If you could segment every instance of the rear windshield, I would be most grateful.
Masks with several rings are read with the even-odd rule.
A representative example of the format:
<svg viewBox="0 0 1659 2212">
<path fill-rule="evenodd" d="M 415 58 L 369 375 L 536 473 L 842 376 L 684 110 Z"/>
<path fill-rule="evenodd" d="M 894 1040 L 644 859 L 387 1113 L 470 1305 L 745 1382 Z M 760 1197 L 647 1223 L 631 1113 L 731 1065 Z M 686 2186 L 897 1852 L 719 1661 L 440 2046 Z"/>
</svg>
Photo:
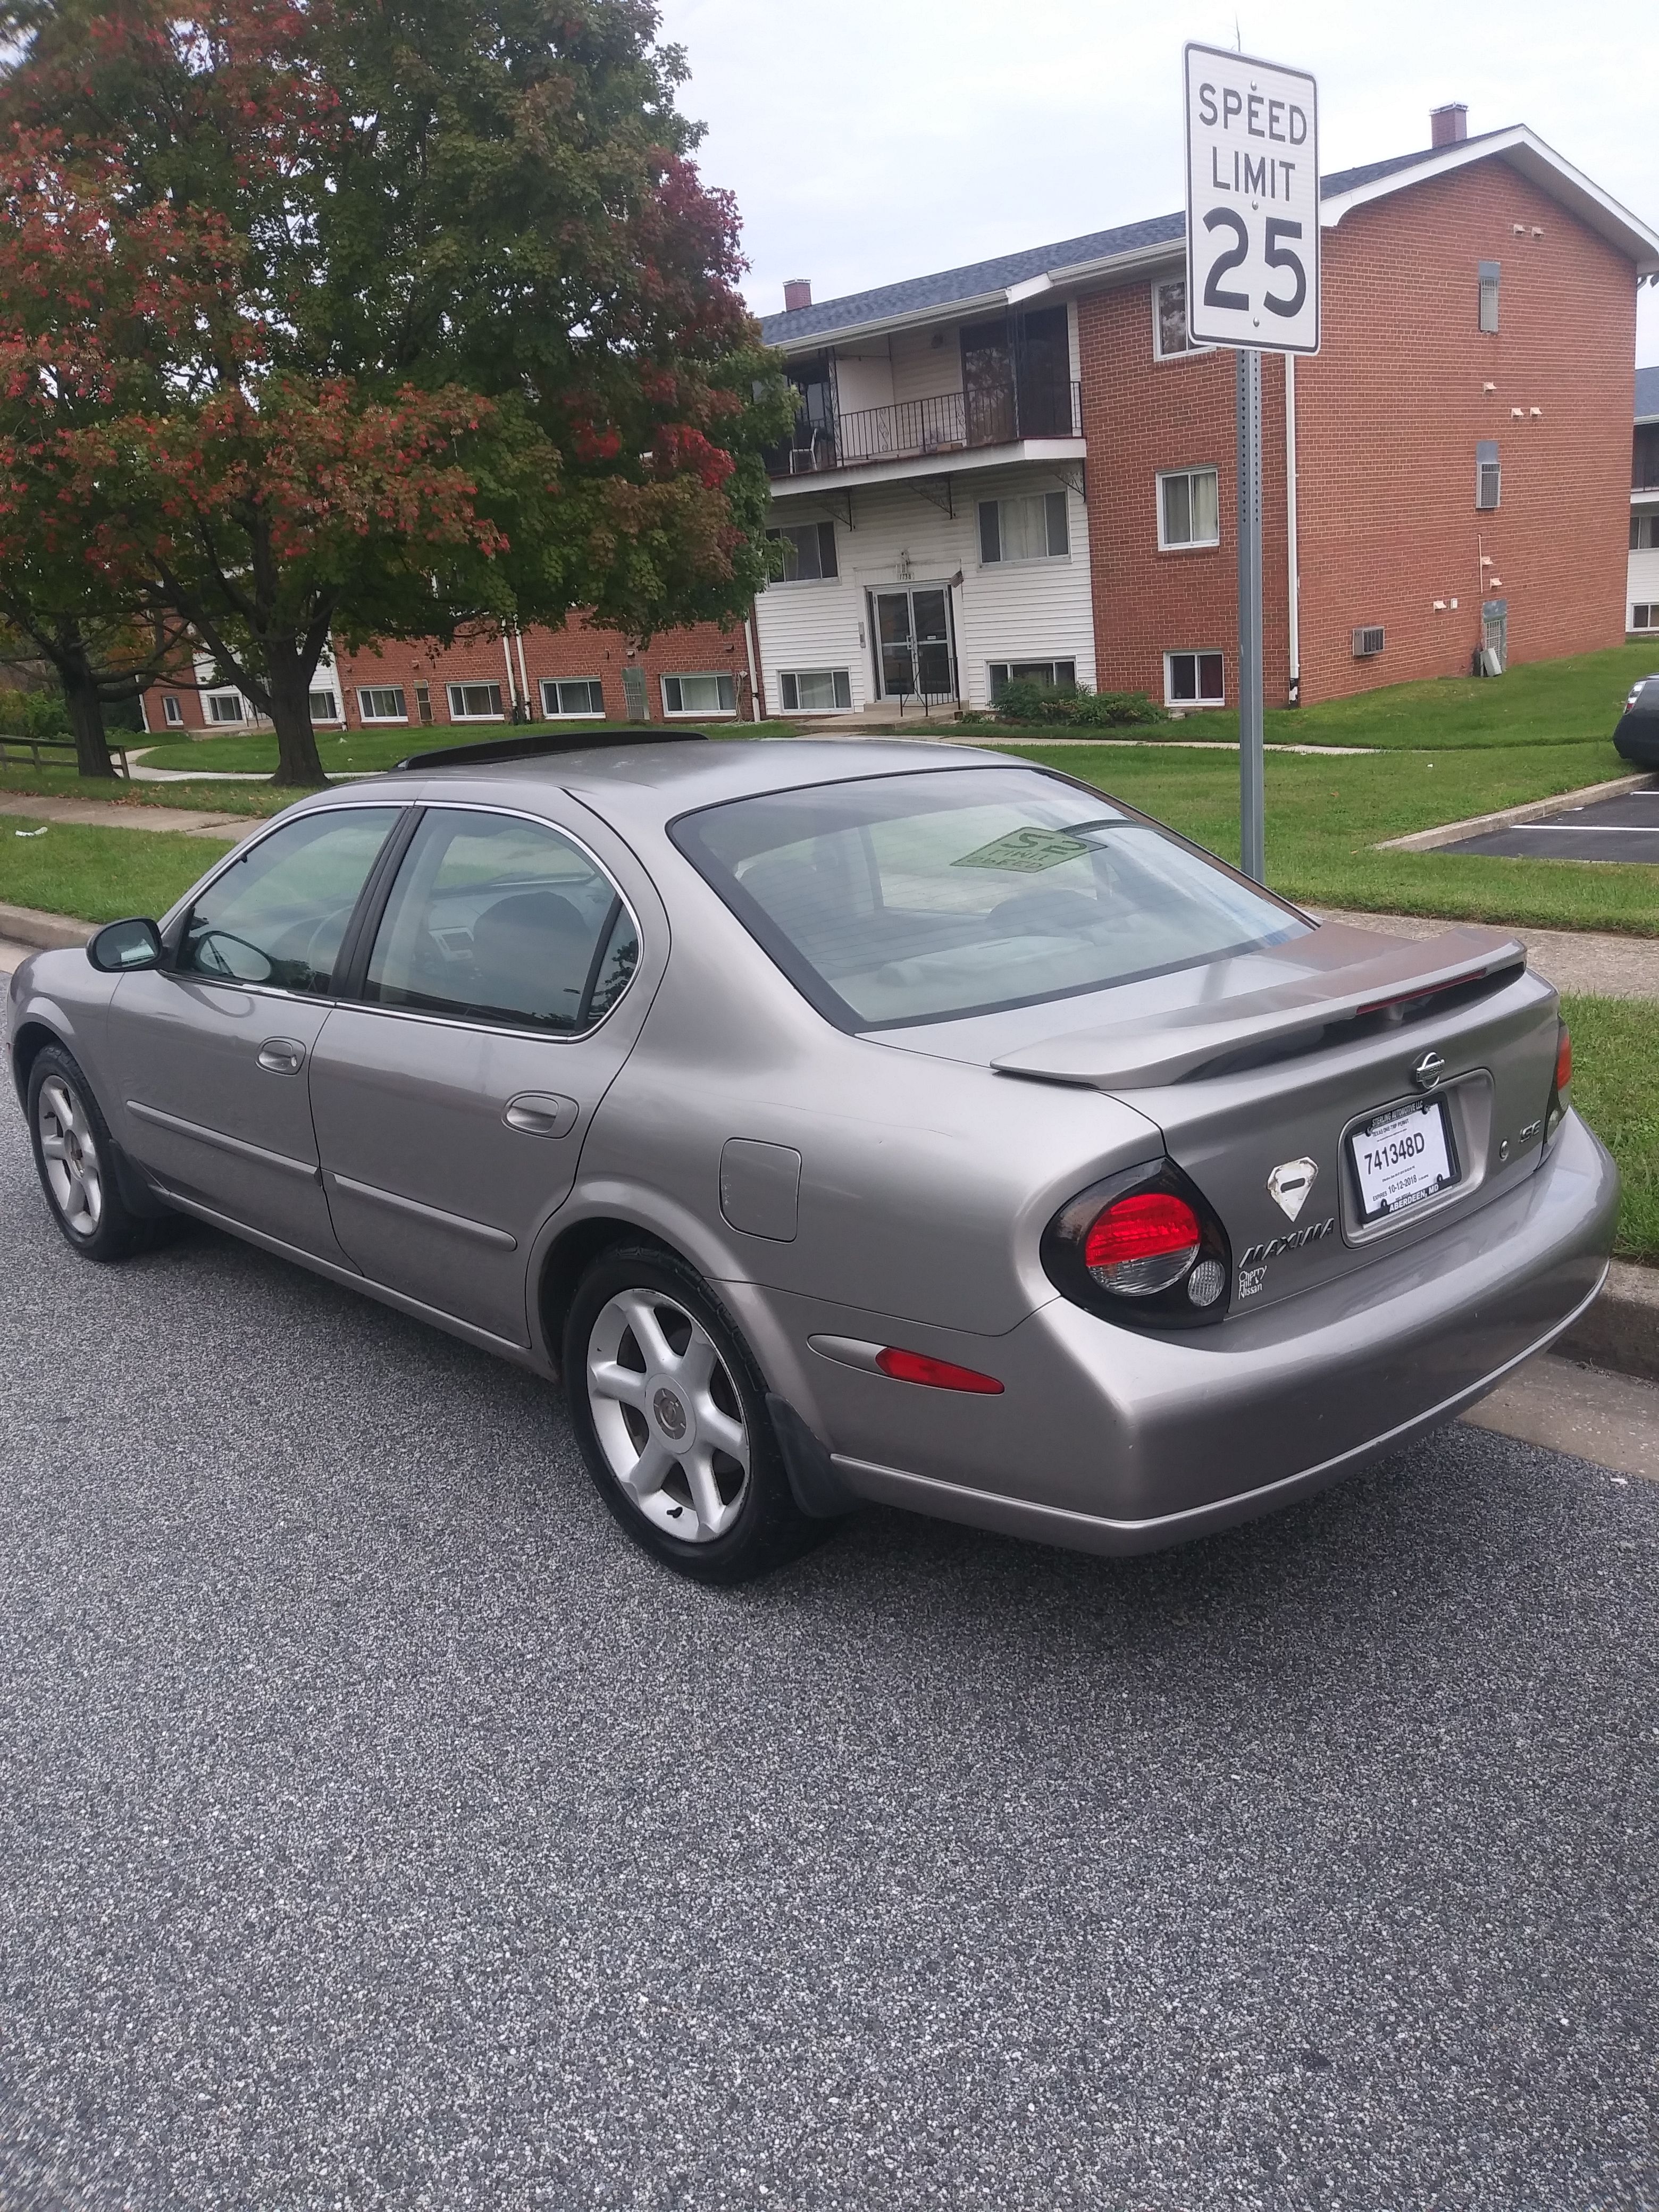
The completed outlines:
<svg viewBox="0 0 1659 2212">
<path fill-rule="evenodd" d="M 864 1030 L 982 1013 L 1094 990 L 1301 936 L 1310 925 L 1154 825 L 1036 769 L 986 767 L 884 776 L 743 799 L 682 817 L 671 830 L 676 843 L 814 1005 L 842 1026 Z"/>
</svg>

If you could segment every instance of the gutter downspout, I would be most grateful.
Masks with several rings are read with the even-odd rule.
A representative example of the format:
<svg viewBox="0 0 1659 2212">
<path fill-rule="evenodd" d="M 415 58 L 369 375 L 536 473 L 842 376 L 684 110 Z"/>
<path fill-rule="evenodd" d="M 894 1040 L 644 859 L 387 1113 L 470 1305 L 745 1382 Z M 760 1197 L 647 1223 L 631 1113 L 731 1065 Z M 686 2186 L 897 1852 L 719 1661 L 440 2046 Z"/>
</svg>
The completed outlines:
<svg viewBox="0 0 1659 2212">
<path fill-rule="evenodd" d="M 744 617 L 743 627 L 751 699 L 751 722 L 757 724 L 763 720 L 760 686 L 757 670 L 757 647 L 753 625 L 753 602 Z"/>
<path fill-rule="evenodd" d="M 1289 703 L 1300 704 L 1299 623 L 1299 582 L 1297 441 L 1294 355 L 1284 355 L 1285 437 L 1289 685 Z"/>
<path fill-rule="evenodd" d="M 522 630 L 515 625 L 514 635 L 521 690 L 521 697 L 526 714 L 532 714 L 532 697 L 528 680 L 523 644 Z"/>
<path fill-rule="evenodd" d="M 507 693 L 513 707 L 508 720 L 516 720 L 519 698 L 512 658 L 510 641 L 507 631 L 504 628 L 501 635 L 505 667 L 507 681 Z"/>
</svg>

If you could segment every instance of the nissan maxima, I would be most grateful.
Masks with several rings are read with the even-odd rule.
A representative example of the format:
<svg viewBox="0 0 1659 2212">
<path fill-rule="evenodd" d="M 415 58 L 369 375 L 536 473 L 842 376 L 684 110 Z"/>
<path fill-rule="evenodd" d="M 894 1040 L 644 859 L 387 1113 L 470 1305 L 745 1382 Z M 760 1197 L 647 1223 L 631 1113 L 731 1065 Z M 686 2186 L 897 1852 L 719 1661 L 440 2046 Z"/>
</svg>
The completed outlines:
<svg viewBox="0 0 1659 2212">
<path fill-rule="evenodd" d="M 667 738 L 642 742 L 517 740 L 412 757 L 400 770 L 313 796 L 260 828 L 162 917 L 109 924 L 85 948 L 36 954 L 10 981 L 6 1040 L 46 1203 L 73 1252 L 114 1261 L 190 1214 L 558 1382 L 598 1492 L 629 1534 L 677 1570 L 732 1582 L 787 1558 L 823 1522 L 869 1499 L 1054 1544 L 1117 1553 L 1171 1544 L 1307 1496 L 1458 1413 L 1572 1322 L 1603 1280 L 1618 1204 L 1617 1171 L 1571 1104 L 1571 1048 L 1554 994 L 1504 933 L 1460 927 L 1419 943 L 1316 921 L 1127 805 L 1050 769 L 976 749 L 908 744 Z"/>
</svg>

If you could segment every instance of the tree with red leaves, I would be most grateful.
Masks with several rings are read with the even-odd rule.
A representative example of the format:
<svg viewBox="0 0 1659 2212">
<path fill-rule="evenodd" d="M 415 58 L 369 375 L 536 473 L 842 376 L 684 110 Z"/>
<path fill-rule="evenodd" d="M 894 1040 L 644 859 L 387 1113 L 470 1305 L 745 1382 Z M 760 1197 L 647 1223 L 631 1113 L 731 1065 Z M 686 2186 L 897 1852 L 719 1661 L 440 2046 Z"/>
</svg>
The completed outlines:
<svg viewBox="0 0 1659 2212">
<path fill-rule="evenodd" d="M 155 0 L 25 0 L 0 9 L 15 58 L 0 82 L 0 585 L 27 556 L 108 618 L 180 622 L 276 726 L 280 781 L 320 781 L 307 692 L 325 645 L 438 635 L 482 620 L 557 621 L 579 606 L 641 638 L 680 621 L 736 617 L 765 574 L 763 447 L 789 415 L 781 380 L 738 296 L 737 220 L 729 199 L 702 186 L 689 158 L 696 135 L 672 104 L 684 65 L 644 0 L 234 0 L 175 15 Z"/>
</svg>

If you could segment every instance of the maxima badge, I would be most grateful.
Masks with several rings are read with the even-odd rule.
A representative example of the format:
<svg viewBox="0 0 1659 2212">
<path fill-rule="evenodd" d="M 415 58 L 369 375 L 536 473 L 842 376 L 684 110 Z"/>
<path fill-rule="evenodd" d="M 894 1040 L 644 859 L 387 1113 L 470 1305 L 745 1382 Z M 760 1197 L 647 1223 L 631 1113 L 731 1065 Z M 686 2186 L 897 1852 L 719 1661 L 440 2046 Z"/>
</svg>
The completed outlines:
<svg viewBox="0 0 1659 2212">
<path fill-rule="evenodd" d="M 1411 1073 L 1413 1083 L 1420 1090 L 1426 1091 L 1437 1087 L 1444 1072 L 1446 1063 L 1441 1055 L 1431 1049 L 1425 1052 L 1413 1066 Z"/>
<path fill-rule="evenodd" d="M 1275 1166 L 1267 1180 L 1267 1191 L 1275 1203 L 1291 1221 L 1294 1222 L 1304 1205 L 1318 1174 L 1317 1164 L 1313 1159 L 1305 1157 Z"/>
</svg>

